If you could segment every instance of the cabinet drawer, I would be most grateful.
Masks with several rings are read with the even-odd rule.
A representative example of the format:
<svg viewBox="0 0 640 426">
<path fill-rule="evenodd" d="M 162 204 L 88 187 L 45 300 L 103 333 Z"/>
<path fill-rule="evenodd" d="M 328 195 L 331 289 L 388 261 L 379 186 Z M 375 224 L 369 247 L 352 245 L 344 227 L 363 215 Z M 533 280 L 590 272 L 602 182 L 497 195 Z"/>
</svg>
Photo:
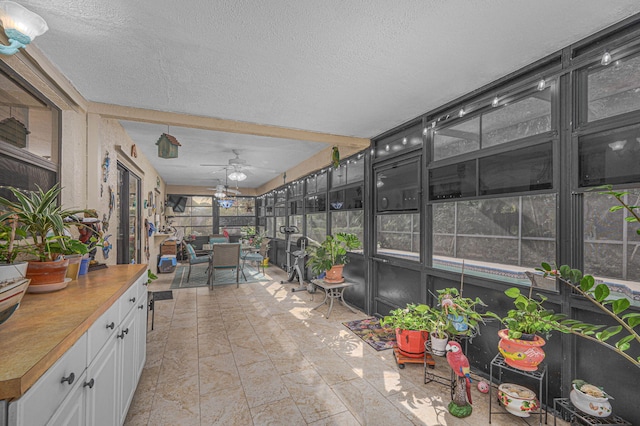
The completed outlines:
<svg viewBox="0 0 640 426">
<path fill-rule="evenodd" d="M 19 399 L 10 403 L 9 408 L 9 425 L 43 425 L 49 420 L 60 404 L 73 388 L 76 381 L 80 379 L 87 366 L 87 333 L 84 333 L 76 343 Z M 66 378 L 66 382 L 61 381 Z"/>
<path fill-rule="evenodd" d="M 88 359 L 92 360 L 97 354 L 111 335 L 115 333 L 121 321 L 122 317 L 120 313 L 120 300 L 118 300 L 88 329 Z"/>
<path fill-rule="evenodd" d="M 136 306 L 137 302 L 140 298 L 138 294 L 138 288 L 137 281 L 127 289 L 125 293 L 121 296 L 119 300 L 120 308 L 120 316 L 121 320 L 124 319 L 133 307 Z"/>
<path fill-rule="evenodd" d="M 136 286 L 138 290 L 138 295 L 141 299 L 148 291 L 148 288 L 147 283 L 148 279 L 147 272 L 146 272 L 136 281 L 137 282 L 133 285 Z"/>
</svg>

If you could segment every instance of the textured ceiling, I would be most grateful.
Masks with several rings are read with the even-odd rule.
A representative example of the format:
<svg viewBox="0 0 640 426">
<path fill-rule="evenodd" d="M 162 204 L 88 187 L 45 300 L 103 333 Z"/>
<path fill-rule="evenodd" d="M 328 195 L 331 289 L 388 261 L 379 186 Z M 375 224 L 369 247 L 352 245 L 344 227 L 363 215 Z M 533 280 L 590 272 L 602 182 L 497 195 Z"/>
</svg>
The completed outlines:
<svg viewBox="0 0 640 426">
<path fill-rule="evenodd" d="M 342 135 L 369 138 L 496 79 L 640 11 L 638 0 L 479 0 L 457 1 L 427 0 L 321 0 L 223 1 L 207 0 L 173 1 L 166 0 L 17 0 L 46 19 L 51 29 L 34 42 L 84 96 L 91 101 L 272 125 Z M 289 145 L 286 152 L 275 148 L 262 157 L 274 162 L 292 149 Z M 317 144 L 299 144 L 301 156 L 311 156 Z M 238 148 L 249 152 L 252 141 Z M 130 126 L 133 140 L 140 145 Z"/>
</svg>

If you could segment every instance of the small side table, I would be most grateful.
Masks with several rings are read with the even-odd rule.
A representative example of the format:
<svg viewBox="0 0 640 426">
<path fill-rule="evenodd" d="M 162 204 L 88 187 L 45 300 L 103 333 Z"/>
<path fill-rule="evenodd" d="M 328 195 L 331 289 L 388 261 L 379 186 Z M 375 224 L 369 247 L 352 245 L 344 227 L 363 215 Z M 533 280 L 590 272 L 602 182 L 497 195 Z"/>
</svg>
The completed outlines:
<svg viewBox="0 0 640 426">
<path fill-rule="evenodd" d="M 538 411 L 539 417 L 539 425 L 542 425 L 542 421 L 543 403 L 545 407 L 544 412 L 545 424 L 547 424 L 547 420 L 548 408 L 547 404 L 548 394 L 548 384 L 547 365 L 544 363 L 539 364 L 537 371 L 525 371 L 512 367 L 506 363 L 502 355 L 499 352 L 490 363 L 490 375 L 489 398 L 489 424 L 491 424 L 491 418 L 492 414 L 511 414 L 505 411 L 494 412 L 492 411 L 493 373 L 494 367 L 498 368 L 498 372 L 499 376 L 498 380 L 498 384 L 502 383 L 502 374 L 504 369 L 538 381 L 538 388 L 539 388 L 537 396 L 539 398 L 540 406 Z M 544 383 L 544 395 L 543 392 L 543 381 Z"/>
<path fill-rule="evenodd" d="M 563 419 L 568 420 L 573 424 L 594 425 L 603 425 L 631 426 L 631 423 L 613 414 L 603 418 L 587 414 L 575 408 L 568 398 L 554 398 L 554 409 Z M 554 417 L 554 426 L 556 426 L 556 417 Z"/>
<path fill-rule="evenodd" d="M 312 284 L 323 289 L 325 292 L 325 297 L 323 301 L 318 305 L 311 310 L 314 310 L 322 306 L 329 300 L 330 302 L 328 311 L 326 317 L 328 319 L 331 313 L 334 303 L 334 299 L 339 299 L 343 305 L 350 309 L 354 314 L 359 312 L 350 306 L 344 301 L 343 294 L 345 289 L 354 285 L 354 283 L 346 281 L 342 283 L 336 284 L 332 284 L 326 283 L 321 279 L 315 279 L 311 280 Z"/>
</svg>

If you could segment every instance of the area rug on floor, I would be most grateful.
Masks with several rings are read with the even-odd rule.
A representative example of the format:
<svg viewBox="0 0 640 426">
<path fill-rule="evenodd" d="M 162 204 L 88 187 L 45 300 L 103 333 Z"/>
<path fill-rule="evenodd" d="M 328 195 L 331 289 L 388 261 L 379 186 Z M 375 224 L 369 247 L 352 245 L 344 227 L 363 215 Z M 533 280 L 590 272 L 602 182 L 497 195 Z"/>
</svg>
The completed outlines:
<svg viewBox="0 0 640 426">
<path fill-rule="evenodd" d="M 180 265 L 176 270 L 175 276 L 170 287 L 172 289 L 202 287 L 207 285 L 207 266 L 202 264 L 193 266 L 189 282 L 187 282 L 187 275 L 189 270 L 189 266 Z M 246 282 L 241 271 L 239 281 L 240 284 L 262 281 L 270 278 L 262 273 L 262 269 L 258 270 L 254 267 L 250 265 L 245 265 L 244 272 L 246 278 Z M 236 280 L 235 270 L 227 269 L 217 269 L 215 273 L 215 279 L 213 282 L 213 286 L 235 284 Z"/>
<path fill-rule="evenodd" d="M 374 317 L 364 319 L 346 322 L 342 323 L 359 337 L 375 349 L 379 351 L 393 348 L 396 342 L 395 334 L 395 330 L 383 328 L 380 326 L 379 319 Z"/>
<path fill-rule="evenodd" d="M 152 292 L 153 294 L 153 301 L 169 300 L 173 299 L 173 295 L 172 291 L 168 290 L 170 291 L 156 291 Z"/>
</svg>

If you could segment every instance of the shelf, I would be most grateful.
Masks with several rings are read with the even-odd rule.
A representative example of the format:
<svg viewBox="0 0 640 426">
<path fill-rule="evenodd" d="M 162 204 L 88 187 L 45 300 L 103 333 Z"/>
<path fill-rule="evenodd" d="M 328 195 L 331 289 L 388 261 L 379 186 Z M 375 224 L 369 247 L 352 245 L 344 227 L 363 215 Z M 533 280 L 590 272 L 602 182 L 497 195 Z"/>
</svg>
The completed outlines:
<svg viewBox="0 0 640 426">
<path fill-rule="evenodd" d="M 554 398 L 554 411 L 558 412 L 564 420 L 569 420 L 573 426 L 573 424 L 586 425 L 620 425 L 631 426 L 631 423 L 613 414 L 607 417 L 598 417 L 587 414 L 574 407 L 570 400 L 567 398 Z M 554 426 L 556 425 L 556 420 L 554 417 Z"/>
</svg>

